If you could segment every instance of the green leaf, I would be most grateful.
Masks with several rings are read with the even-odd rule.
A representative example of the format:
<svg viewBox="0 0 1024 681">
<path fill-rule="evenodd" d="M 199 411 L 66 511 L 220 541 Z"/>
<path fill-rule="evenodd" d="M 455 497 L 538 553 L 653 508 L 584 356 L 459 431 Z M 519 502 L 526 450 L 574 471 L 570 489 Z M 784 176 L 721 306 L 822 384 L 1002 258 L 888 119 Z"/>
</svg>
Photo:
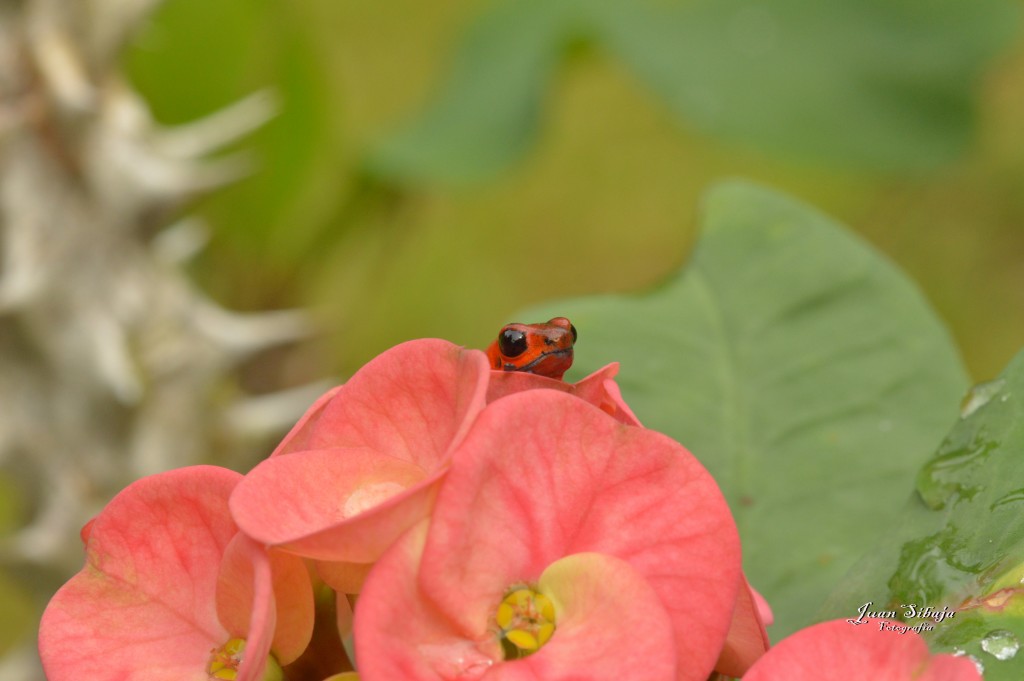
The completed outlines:
<svg viewBox="0 0 1024 681">
<path fill-rule="evenodd" d="M 1024 426 L 1024 353 L 1019 353 L 997 380 L 974 387 L 963 403 L 962 414 L 937 451 L 918 474 L 916 493 L 901 514 L 904 522 L 858 564 L 825 606 L 825 616 L 838 616 L 852 604 L 873 601 L 898 610 L 905 605 L 962 608 L 955 616 L 925 634 L 934 650 L 963 651 L 982 661 L 987 681 L 1024 679 L 1024 653 L 1002 661 L 994 654 L 1001 630 L 1018 642 L 1024 642 Z"/>
<path fill-rule="evenodd" d="M 973 98 L 985 65 L 1013 37 L 1018 8 L 1009 0 L 820 0 L 810 3 L 803 0 L 700 0 L 693 2 L 637 2 L 633 0 L 519 0 L 498 4 L 467 31 L 438 96 L 422 116 L 388 140 L 369 159 L 370 169 L 389 177 L 458 183 L 489 178 L 520 157 L 537 136 L 543 97 L 567 45 L 583 39 L 617 56 L 664 101 L 687 126 L 771 153 L 872 170 L 923 171 L 959 156 L 969 141 L 973 120 Z"/>
<path fill-rule="evenodd" d="M 748 577 L 775 608 L 774 639 L 806 623 L 857 556 L 887 528 L 921 462 L 940 439 L 968 380 L 948 335 L 913 284 L 873 250 L 826 217 L 790 199 L 749 184 L 734 181 L 710 192 L 703 210 L 703 232 L 690 264 L 662 288 L 643 296 L 603 296 L 553 303 L 522 315 L 523 322 L 568 315 L 579 331 L 576 377 L 614 360 L 622 363 L 618 380 L 624 395 L 644 424 L 678 439 L 706 464 L 724 491 L 739 525 Z"/>
</svg>

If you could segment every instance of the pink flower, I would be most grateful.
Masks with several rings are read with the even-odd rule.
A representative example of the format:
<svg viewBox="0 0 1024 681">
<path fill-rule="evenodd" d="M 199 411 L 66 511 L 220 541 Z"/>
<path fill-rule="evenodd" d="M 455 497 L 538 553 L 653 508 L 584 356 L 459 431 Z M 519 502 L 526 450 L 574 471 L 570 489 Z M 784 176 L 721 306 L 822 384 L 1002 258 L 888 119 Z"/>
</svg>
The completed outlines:
<svg viewBox="0 0 1024 681">
<path fill-rule="evenodd" d="M 272 554 L 237 530 L 228 510 L 228 496 L 242 477 L 235 472 L 211 466 L 195 466 L 145 478 L 124 489 L 83 531 L 87 552 L 87 565 L 55 594 L 42 617 L 39 638 L 40 655 L 49 681 L 88 679 L 92 681 L 205 681 L 216 671 L 225 679 L 253 680 L 262 678 L 271 650 L 280 664 L 287 664 L 303 651 L 312 632 L 313 606 L 308 571 L 298 558 Z"/>
<path fill-rule="evenodd" d="M 489 403 L 506 395 L 533 389 L 550 389 L 568 393 L 598 407 L 620 422 L 628 425 L 641 426 L 640 422 L 623 399 L 614 378 L 618 372 L 619 364 L 613 362 L 574 384 L 526 373 L 492 371 L 487 394 Z M 770 647 L 765 626 L 771 623 L 771 612 L 766 601 L 746 583 L 746 579 L 740 591 L 729 632 L 715 670 L 730 676 L 739 677 Z"/>
<path fill-rule="evenodd" d="M 791 681 L 846 681 L 859 678 L 869 678 L 876 681 L 981 681 L 982 677 L 969 659 L 945 654 L 931 655 L 923 638 L 903 624 L 886 620 L 871 620 L 866 624 L 856 626 L 844 620 L 834 620 L 817 624 L 797 632 L 780 642 L 758 661 L 743 678 L 744 681 L 775 681 L 782 678 Z"/>
<path fill-rule="evenodd" d="M 448 470 L 451 449 L 461 441 L 477 414 L 484 408 L 489 365 L 482 351 L 466 350 L 442 340 L 427 339 L 407 342 L 389 350 L 368 363 L 344 385 L 329 392 L 315 404 L 267 460 L 255 467 L 238 487 L 229 502 L 236 521 L 245 532 L 260 541 L 318 561 L 321 575 L 335 589 L 356 592 L 371 563 L 403 532 L 430 513 L 439 483 Z"/>
<path fill-rule="evenodd" d="M 552 390 L 532 390 L 497 399 L 479 417 L 455 457 L 431 519 L 410 532 L 382 557 L 368 578 L 355 612 L 355 640 L 361 678 L 367 681 L 395 679 L 610 679 L 633 678 L 704 681 L 713 670 L 729 628 L 741 583 L 738 536 L 729 510 L 711 476 L 681 445 L 656 432 L 624 425 L 579 399 Z"/>
</svg>

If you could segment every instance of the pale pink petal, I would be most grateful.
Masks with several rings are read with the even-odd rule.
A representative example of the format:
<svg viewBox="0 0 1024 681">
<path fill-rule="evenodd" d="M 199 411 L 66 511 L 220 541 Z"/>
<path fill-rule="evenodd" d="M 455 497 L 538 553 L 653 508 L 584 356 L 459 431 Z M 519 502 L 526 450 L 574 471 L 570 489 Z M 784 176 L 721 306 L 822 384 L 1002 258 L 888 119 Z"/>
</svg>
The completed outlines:
<svg viewBox="0 0 1024 681">
<path fill-rule="evenodd" d="M 308 443 L 310 432 L 319 419 L 324 408 L 344 386 L 337 386 L 328 391 L 316 400 L 270 455 L 272 457 L 296 451 L 301 451 L 309 449 Z"/>
<path fill-rule="evenodd" d="M 288 456 L 274 456 L 256 467 L 246 478 L 230 502 L 237 521 L 246 533 L 266 544 L 319 560 L 370 563 L 406 529 L 430 512 L 438 484 L 449 463 L 449 450 L 460 441 L 483 405 L 489 371 L 483 352 L 466 350 L 445 341 L 428 339 L 399 344 L 364 366 L 346 385 L 320 399 L 277 451 Z M 309 450 L 294 451 L 300 444 Z"/>
<path fill-rule="evenodd" d="M 310 572 L 304 561 L 293 555 L 273 549 L 268 549 L 273 579 L 273 589 L 277 624 L 274 633 L 272 650 L 282 666 L 288 664 L 304 652 L 311 639 L 315 616 L 315 607 Z"/>
<path fill-rule="evenodd" d="M 361 677 L 366 681 L 401 679 L 410 681 L 464 678 L 500 681 L 616 680 L 632 678 L 642 669 L 645 681 L 675 680 L 677 661 L 670 618 L 654 590 L 628 563 L 612 556 L 597 554 L 579 554 L 554 561 L 541 575 L 537 588 L 556 604 L 557 628 L 549 643 L 536 653 L 518 661 L 504 661 L 489 618 L 479 621 L 472 637 L 462 639 L 442 613 L 433 607 L 416 586 L 416 565 L 424 540 L 425 524 L 413 529 L 385 554 L 369 577 L 356 608 L 356 643 Z"/>
<path fill-rule="evenodd" d="M 620 424 L 601 411 L 560 392 L 539 390 L 510 395 L 488 405 L 458 452 L 438 499 L 420 573 L 420 587 L 455 624 L 464 638 L 471 637 L 505 589 L 514 582 L 535 581 L 549 564 L 566 555 L 584 552 L 604 553 L 622 558 L 651 583 L 671 616 L 677 653 L 688 662 L 678 679 L 707 679 L 725 639 L 741 579 L 738 535 L 727 505 L 709 473 L 683 447 L 660 433 Z"/>
<path fill-rule="evenodd" d="M 719 672 L 732 677 L 740 677 L 769 649 L 769 641 L 761 615 L 758 599 L 767 607 L 767 602 L 751 588 L 743 576 L 729 631 L 715 668 Z"/>
<path fill-rule="evenodd" d="M 748 586 L 754 599 L 758 615 L 765 627 L 770 626 L 774 621 L 774 616 L 771 608 L 767 600 L 756 590 L 751 587 L 748 582 Z"/>
<path fill-rule="evenodd" d="M 267 666 L 277 623 L 270 558 L 264 547 L 239 532 L 229 548 L 235 567 L 232 571 L 236 577 L 250 578 L 247 603 L 250 613 L 248 627 L 237 637 L 246 639 L 246 645 L 242 661 L 238 668 L 237 681 L 261 681 Z M 218 597 L 224 588 L 224 576 L 230 579 L 231 573 L 223 573 L 218 585 Z M 237 603 L 228 603 L 227 608 L 237 607 Z M 239 569 L 242 564 L 248 567 Z"/>
<path fill-rule="evenodd" d="M 308 570 L 301 559 L 293 555 L 268 550 L 240 532 L 226 550 L 218 579 L 217 604 L 220 619 L 232 637 L 248 638 L 247 653 L 255 650 L 252 638 L 256 634 L 269 636 L 269 645 L 279 663 L 285 665 L 295 660 L 304 651 L 312 636 L 314 613 L 312 587 Z M 265 584 L 257 580 L 257 570 L 262 569 L 265 562 L 271 571 L 272 581 Z M 268 602 L 265 594 L 258 594 L 253 590 L 258 587 L 272 590 L 271 598 Z M 270 610 L 259 609 L 255 605 L 269 602 Z"/>
<path fill-rule="evenodd" d="M 547 644 L 536 653 L 524 659 L 498 664 L 483 678 L 487 681 L 552 681 L 582 679 L 589 681 L 617 681 L 642 677 L 646 681 L 671 681 L 677 677 L 677 658 L 669 616 L 652 587 L 625 561 L 603 554 L 585 553 L 566 557 L 551 564 L 541 576 L 537 589 L 555 603 L 557 615 L 556 630 Z"/>
<path fill-rule="evenodd" d="M 401 533 L 428 514 L 435 498 L 437 486 L 447 467 L 438 464 L 433 471 L 425 471 L 416 463 L 369 448 L 332 448 L 293 453 L 265 460 L 249 473 L 236 489 L 230 503 L 234 517 L 243 531 L 261 542 L 316 560 L 370 563 L 375 560 Z"/>
<path fill-rule="evenodd" d="M 969 659 L 949 655 L 931 655 L 923 638 L 913 631 L 902 633 L 881 629 L 886 625 L 907 626 L 884 620 L 873 620 L 868 624 L 855 626 L 844 620 L 834 620 L 814 625 L 799 631 L 780 642 L 758 661 L 743 678 L 744 681 L 847 681 L 860 678 L 876 681 L 981 681 L 981 676 Z"/>
<path fill-rule="evenodd" d="M 217 578 L 216 599 L 218 618 L 231 637 L 245 638 L 249 629 L 250 621 L 253 611 L 256 563 L 265 561 L 267 557 L 258 557 L 256 553 L 266 553 L 261 546 L 242 533 L 237 533 L 225 549 Z M 266 617 L 266 613 L 260 613 L 261 617 Z"/>
<path fill-rule="evenodd" d="M 215 592 L 221 556 L 237 530 L 227 510 L 227 497 L 242 476 L 229 470 L 208 466 L 195 466 L 145 478 L 133 484 L 116 496 L 92 523 L 88 536 L 86 567 L 59 590 L 43 614 L 39 638 L 40 655 L 49 680 L 132 681 L 206 681 L 211 648 L 225 643 L 228 633 L 217 618 Z"/>
<path fill-rule="evenodd" d="M 474 630 L 480 641 L 471 641 L 452 627 L 450 622 L 426 599 L 422 597 L 417 587 L 416 572 L 427 530 L 427 521 L 423 521 L 392 546 L 370 572 L 356 606 L 354 619 L 356 656 L 361 678 L 365 681 L 411 681 L 464 678 L 474 679 L 492 667 L 501 656 L 500 647 L 487 630 L 487 620 L 482 620 Z"/>
<path fill-rule="evenodd" d="M 91 519 L 83 525 L 80 531 L 80 538 L 83 544 L 87 546 L 92 529 L 95 519 Z"/>
<path fill-rule="evenodd" d="M 579 397 L 597 406 L 617 420 L 628 425 L 641 426 L 640 422 L 622 397 L 620 389 L 614 378 L 617 374 L 620 365 L 616 362 L 605 366 L 577 382 L 574 386 L 575 394 Z"/>
<path fill-rule="evenodd" d="M 433 471 L 452 446 L 461 440 L 476 414 L 484 407 L 489 367 L 486 356 L 482 351 L 465 349 L 443 340 L 421 339 L 400 344 L 376 357 L 358 371 L 324 406 L 317 420 L 309 428 L 306 449 L 333 447 L 366 447 L 418 465 L 425 470 Z"/>
</svg>

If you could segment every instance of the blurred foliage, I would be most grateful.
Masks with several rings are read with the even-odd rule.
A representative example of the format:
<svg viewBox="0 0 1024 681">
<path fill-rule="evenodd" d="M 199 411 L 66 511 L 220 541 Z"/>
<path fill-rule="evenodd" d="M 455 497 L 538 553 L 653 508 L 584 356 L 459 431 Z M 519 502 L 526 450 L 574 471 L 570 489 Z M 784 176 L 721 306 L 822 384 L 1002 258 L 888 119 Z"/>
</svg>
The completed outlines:
<svg viewBox="0 0 1024 681">
<path fill-rule="evenodd" d="M 38 613 L 32 599 L 26 592 L 22 584 L 0 572 L 0 602 L 3 606 L 4 615 L 0 619 L 0 657 L 16 645 L 29 638 L 38 620 Z"/>
<path fill-rule="evenodd" d="M 11 479 L 5 476 L 0 476 L 0 538 L 7 537 L 23 524 L 26 514 L 26 501 L 24 493 Z"/>
<path fill-rule="evenodd" d="M 875 0 L 865 2 L 782 0 L 714 0 L 684 3 L 649 3 L 619 0 L 520 0 L 502 3 L 466 32 L 444 89 L 433 106 L 410 129 L 386 141 L 370 162 L 386 174 L 428 181 L 478 181 L 522 154 L 536 135 L 545 91 L 563 52 L 574 43 L 593 45 L 618 57 L 678 115 L 710 133 L 787 156 L 809 156 L 829 166 L 854 165 L 905 171 L 931 168 L 960 154 L 969 138 L 972 114 L 970 85 L 1009 34 L 1014 14 L 1006 0 L 930 2 Z"/>
<path fill-rule="evenodd" d="M 0 602 L 3 606 L 4 616 L 0 618 L 0 656 L 31 635 L 38 620 L 38 612 L 32 598 L 22 582 L 5 571 L 0 571 Z M 23 524 L 26 513 L 24 494 L 9 477 L 0 474 L 0 538 L 5 538 Z"/>
<path fill-rule="evenodd" d="M 0 656 L 20 641 L 29 636 L 37 620 L 37 613 L 34 605 L 24 586 L 5 572 L 0 572 L 0 604 L 3 604 L 4 616 L 0 618 Z M 25 514 L 25 500 L 22 492 L 9 477 L 0 474 L 0 539 L 5 538 L 22 524 Z"/>
<path fill-rule="evenodd" d="M 1002 2 L 803 3 L 779 0 L 767 20 L 761 8 L 740 3 L 645 3 L 626 13 L 619 2 L 518 3 L 514 6 L 457 0 L 442 3 L 297 0 L 293 2 L 168 0 L 127 58 L 132 75 L 162 121 L 182 121 L 259 88 L 272 87 L 281 100 L 281 115 L 251 142 L 260 172 L 196 207 L 211 222 L 214 242 L 193 270 L 201 284 L 226 304 L 248 309 L 299 304 L 314 304 L 327 333 L 323 354 L 310 360 L 345 375 L 383 348 L 410 337 L 439 336 L 481 347 L 524 304 L 572 294 L 641 289 L 683 263 L 692 242 L 697 196 L 714 179 L 739 174 L 800 196 L 854 227 L 908 270 L 951 326 L 976 378 L 992 376 L 1024 341 L 1024 229 L 1024 48 L 1012 5 Z M 486 181 L 462 188 L 382 174 L 387 157 L 412 130 L 433 124 L 460 141 L 433 151 L 476 158 L 461 174 L 488 171 Z M 720 40 L 694 37 L 698 26 L 725 33 Z M 565 17 L 590 6 L 587 22 Z M 1015 28 L 1016 47 L 1007 52 L 1004 39 Z M 764 54 L 767 29 L 778 49 Z M 492 60 L 467 63 L 466 52 Z"/>
</svg>

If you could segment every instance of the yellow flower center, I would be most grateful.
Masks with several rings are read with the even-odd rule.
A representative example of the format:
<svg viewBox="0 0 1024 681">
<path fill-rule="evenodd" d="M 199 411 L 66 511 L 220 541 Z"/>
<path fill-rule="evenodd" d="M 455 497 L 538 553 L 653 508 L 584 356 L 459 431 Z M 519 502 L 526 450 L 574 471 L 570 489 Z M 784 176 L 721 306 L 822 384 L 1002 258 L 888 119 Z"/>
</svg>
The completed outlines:
<svg viewBox="0 0 1024 681">
<path fill-rule="evenodd" d="M 507 594 L 497 608 L 495 615 L 495 623 L 498 630 L 497 634 L 504 653 L 504 659 L 511 660 L 525 657 L 535 652 L 545 645 L 555 631 L 555 607 L 550 599 L 532 587 L 524 586 L 515 586 Z"/>
<path fill-rule="evenodd" d="M 240 638 L 233 638 L 220 647 L 212 650 L 208 670 L 210 680 L 221 680 L 234 681 L 238 673 L 238 667 L 242 660 L 246 644 L 245 640 Z"/>
</svg>

